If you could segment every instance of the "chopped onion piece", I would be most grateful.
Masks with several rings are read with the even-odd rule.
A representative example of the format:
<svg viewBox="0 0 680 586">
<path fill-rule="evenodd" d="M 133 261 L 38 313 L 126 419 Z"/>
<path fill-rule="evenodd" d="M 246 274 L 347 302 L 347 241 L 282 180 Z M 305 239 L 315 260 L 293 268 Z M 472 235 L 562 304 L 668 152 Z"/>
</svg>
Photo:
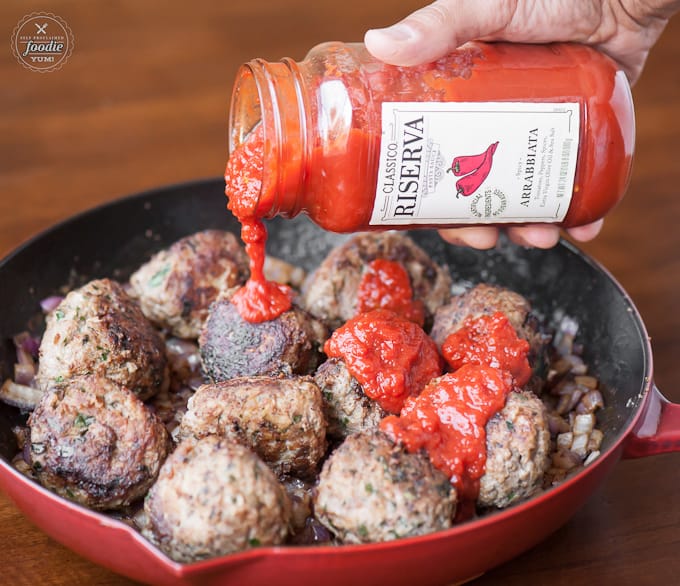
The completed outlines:
<svg viewBox="0 0 680 586">
<path fill-rule="evenodd" d="M 600 456 L 600 451 L 596 450 L 591 452 L 585 460 L 584 462 L 584 466 L 586 466 L 590 464 L 596 459 Z"/>
<path fill-rule="evenodd" d="M 571 451 L 576 454 L 582 459 L 586 456 L 588 450 L 587 449 L 589 438 L 589 434 L 583 433 L 574 434 L 572 443 L 571 447 Z"/>
<path fill-rule="evenodd" d="M 573 432 L 564 432 L 566 433 L 561 433 L 557 436 L 556 441 L 557 447 L 567 450 L 570 449 L 573 441 Z"/>
<path fill-rule="evenodd" d="M 54 296 L 50 296 L 40 301 L 40 305 L 43 313 L 47 314 L 52 312 L 60 304 L 64 297 L 55 295 Z"/>
<path fill-rule="evenodd" d="M 571 470 L 582 463 L 582 458 L 571 450 L 566 450 L 560 449 L 553 454 L 552 461 L 553 467 L 565 470 Z"/>
<path fill-rule="evenodd" d="M 594 414 L 591 413 L 587 414 L 582 414 L 576 415 L 574 420 L 573 431 L 575 435 L 582 434 L 589 435 L 593 430 L 595 426 L 595 418 Z"/>
<path fill-rule="evenodd" d="M 23 363 L 19 362 L 14 365 L 14 381 L 18 384 L 27 386 L 31 386 L 35 378 L 36 373 L 34 364 Z"/>
<path fill-rule="evenodd" d="M 24 410 L 33 410 L 43 395 L 43 391 L 29 386 L 18 384 L 10 379 L 6 379 L 0 390 L 0 400 L 6 403 Z"/>
<path fill-rule="evenodd" d="M 590 435 L 588 444 L 587 449 L 592 452 L 597 451 L 600 449 L 604 437 L 604 433 L 599 429 L 593 429 Z"/>
</svg>

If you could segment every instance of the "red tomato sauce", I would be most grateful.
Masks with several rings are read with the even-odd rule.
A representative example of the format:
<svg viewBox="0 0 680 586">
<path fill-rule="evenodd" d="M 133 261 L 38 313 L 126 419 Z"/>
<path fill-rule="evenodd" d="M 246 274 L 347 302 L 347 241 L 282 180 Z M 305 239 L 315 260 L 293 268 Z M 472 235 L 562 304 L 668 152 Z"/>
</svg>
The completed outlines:
<svg viewBox="0 0 680 586">
<path fill-rule="evenodd" d="M 238 290 L 231 300 L 244 320 L 257 323 L 274 319 L 292 307 L 292 291 L 289 287 L 266 280 L 263 271 L 267 233 L 266 228 L 256 212 L 263 180 L 264 169 L 264 151 L 262 130 L 259 126 L 245 142 L 236 149 L 230 157 L 225 171 L 226 193 L 228 197 L 228 207 L 242 224 L 241 234 L 250 262 L 250 276 L 245 286 Z"/>
<path fill-rule="evenodd" d="M 466 364 L 485 365 L 507 371 L 513 376 L 516 385 L 521 387 L 527 383 L 531 377 L 532 371 L 528 361 L 529 343 L 518 337 L 515 330 L 503 312 L 497 312 L 492 315 L 486 315 L 466 320 L 463 327 L 449 335 L 442 345 L 442 355 L 453 371 Z"/>
<path fill-rule="evenodd" d="M 425 311 L 423 302 L 419 300 L 414 300 L 409 274 L 400 262 L 383 259 L 376 259 L 370 262 L 360 281 L 357 296 L 357 313 L 366 313 L 374 309 L 389 309 L 422 327 L 425 320 Z"/>
<path fill-rule="evenodd" d="M 403 444 L 409 452 L 426 451 L 435 467 L 445 473 L 457 490 L 459 501 L 475 501 L 479 491 L 479 480 L 485 472 L 486 456 L 486 425 L 489 419 L 505 405 L 507 396 L 512 388 L 512 379 L 504 372 L 486 365 L 465 364 L 455 372 L 446 374 L 430 382 L 417 397 L 408 398 L 399 416 L 389 415 L 381 421 L 380 428 L 395 441 Z"/>
<path fill-rule="evenodd" d="M 442 373 L 442 361 L 435 344 L 419 326 L 390 310 L 378 309 L 355 316 L 335 331 L 325 344 L 324 351 L 330 357 L 342 358 L 350 373 L 361 385 L 365 394 L 377 402 L 382 408 L 391 413 L 399 413 L 406 399 L 410 396 L 418 394 L 429 381 Z"/>
</svg>

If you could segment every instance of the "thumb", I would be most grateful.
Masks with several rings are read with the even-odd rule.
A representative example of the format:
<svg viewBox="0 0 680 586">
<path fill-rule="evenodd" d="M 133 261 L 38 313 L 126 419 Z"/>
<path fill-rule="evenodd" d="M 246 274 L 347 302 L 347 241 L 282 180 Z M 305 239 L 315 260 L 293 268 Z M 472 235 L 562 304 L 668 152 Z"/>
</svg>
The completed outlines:
<svg viewBox="0 0 680 586">
<path fill-rule="evenodd" d="M 364 41 L 369 52 L 379 60 L 395 65 L 416 65 L 433 61 L 445 55 L 467 41 L 493 35 L 505 27 L 511 20 L 515 10 L 517 1 L 499 0 L 437 0 L 429 5 L 417 10 L 399 22 L 387 28 L 370 30 L 366 33 Z"/>
</svg>

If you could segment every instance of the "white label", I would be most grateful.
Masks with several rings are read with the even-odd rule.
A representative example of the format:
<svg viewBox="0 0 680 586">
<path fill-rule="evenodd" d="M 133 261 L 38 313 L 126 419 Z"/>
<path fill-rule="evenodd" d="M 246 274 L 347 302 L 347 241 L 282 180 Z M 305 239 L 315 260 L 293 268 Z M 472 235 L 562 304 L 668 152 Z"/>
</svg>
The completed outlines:
<svg viewBox="0 0 680 586">
<path fill-rule="evenodd" d="M 371 225 L 504 223 L 523 222 L 559 222 L 564 218 L 571 202 L 579 143 L 579 103 L 547 103 L 491 102 L 473 103 L 389 102 L 382 105 L 382 137 L 376 194 Z"/>
</svg>

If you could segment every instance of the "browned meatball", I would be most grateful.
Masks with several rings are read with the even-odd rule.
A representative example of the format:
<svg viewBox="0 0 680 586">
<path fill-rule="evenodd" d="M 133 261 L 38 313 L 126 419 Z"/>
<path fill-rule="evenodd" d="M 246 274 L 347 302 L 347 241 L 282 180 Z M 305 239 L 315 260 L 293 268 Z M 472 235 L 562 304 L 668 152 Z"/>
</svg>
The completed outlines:
<svg viewBox="0 0 680 586">
<path fill-rule="evenodd" d="M 525 339 L 530 345 L 529 360 L 536 370 L 543 368 L 546 360 L 545 354 L 548 339 L 541 330 L 539 321 L 532 312 L 531 305 L 527 299 L 518 293 L 503 287 L 486 284 L 479 284 L 459 295 L 453 296 L 448 303 L 437 309 L 430 335 L 440 348 L 448 335 L 462 327 L 466 319 L 489 315 L 499 311 L 504 313 L 520 338 Z M 535 376 L 530 388 L 537 389 L 540 385 Z"/>
<path fill-rule="evenodd" d="M 208 436 L 200 440 L 189 440 L 182 442 L 166 461 L 145 502 L 146 524 L 142 533 L 173 559 L 179 562 L 190 562 L 222 555 L 253 547 L 282 544 L 287 535 L 290 516 L 290 503 L 285 490 L 270 469 L 248 448 L 222 437 Z"/>
<path fill-rule="evenodd" d="M 69 292 L 56 309 L 48 315 L 40 347 L 39 367 L 36 378 L 41 388 L 46 388 L 78 376 L 89 374 L 103 376 L 130 389 L 144 401 L 169 385 L 168 367 L 163 340 L 143 314 L 136 303 L 116 280 L 102 279 L 92 281 L 80 288 Z"/>
<path fill-rule="evenodd" d="M 418 535 L 445 529 L 451 526 L 456 500 L 456 492 L 445 475 L 434 468 L 427 457 L 421 453 L 410 454 L 403 448 L 392 443 L 384 434 L 376 432 L 349 436 L 331 455 L 323 466 L 314 502 L 316 517 L 343 542 L 350 543 L 377 542 Z"/>
<path fill-rule="evenodd" d="M 542 401 L 532 393 L 527 391 L 509 393 L 505 407 L 488 421 L 486 428 L 486 438 L 487 451 L 486 470 L 480 481 L 478 504 L 483 507 L 504 507 L 528 498 L 541 487 L 544 474 L 549 467 L 550 439 L 546 409 Z"/>
<path fill-rule="evenodd" d="M 438 265 L 407 235 L 397 232 L 374 232 L 355 235 L 341 245 L 332 250 L 320 265 L 309 277 L 304 284 L 302 305 L 314 316 L 325 321 L 333 330 L 356 314 L 357 295 L 363 274 L 370 263 L 378 258 L 401 263 L 409 275 L 414 299 L 423 301 L 426 312 L 426 324 L 431 321 L 431 317 L 438 306 L 446 302 L 450 296 L 451 280 L 447 269 Z"/>
<path fill-rule="evenodd" d="M 314 376 L 316 382 L 322 393 L 324 413 L 328 424 L 328 435 L 336 439 L 342 439 L 351 434 L 377 429 L 380 420 L 387 415 L 377 402 L 365 395 L 360 384 L 349 372 L 344 361 L 337 358 L 330 358 L 320 366 Z"/>
<path fill-rule="evenodd" d="M 44 486 L 69 499 L 95 509 L 114 509 L 124 507 L 143 497 L 153 483 L 170 448 L 170 440 L 165 428 L 158 418 L 129 390 L 101 377 L 88 376 L 72 379 L 63 386 L 47 391 L 28 420 L 30 460 L 35 475 Z"/>
<path fill-rule="evenodd" d="M 183 338 L 197 338 L 201 327 L 207 316 L 209 306 L 221 291 L 243 284 L 248 276 L 248 259 L 243 247 L 233 233 L 217 230 L 205 230 L 180 239 L 168 248 L 157 253 L 131 276 L 132 294 L 138 299 L 145 316 L 154 323 L 169 330 L 172 335 Z"/>
<path fill-rule="evenodd" d="M 236 308 L 229 300 L 229 294 L 224 294 L 212 306 L 199 339 L 199 345 L 204 373 L 214 382 L 224 381 L 235 377 L 282 373 L 291 374 L 307 374 L 313 372 L 321 361 L 322 355 L 320 349 L 327 335 L 326 329 L 306 312 L 295 306 L 275 319 L 259 323 L 250 323 L 243 319 Z"/>
<path fill-rule="evenodd" d="M 306 478 L 315 477 L 317 466 L 326 449 L 326 424 L 323 413 L 320 390 L 310 377 L 277 378 L 262 376 L 235 379 L 201 386 L 189 400 L 188 409 L 182 420 L 179 433 L 180 438 L 192 437 L 199 438 L 214 434 L 228 437 L 250 447 L 279 475 L 290 474 Z"/>
</svg>

